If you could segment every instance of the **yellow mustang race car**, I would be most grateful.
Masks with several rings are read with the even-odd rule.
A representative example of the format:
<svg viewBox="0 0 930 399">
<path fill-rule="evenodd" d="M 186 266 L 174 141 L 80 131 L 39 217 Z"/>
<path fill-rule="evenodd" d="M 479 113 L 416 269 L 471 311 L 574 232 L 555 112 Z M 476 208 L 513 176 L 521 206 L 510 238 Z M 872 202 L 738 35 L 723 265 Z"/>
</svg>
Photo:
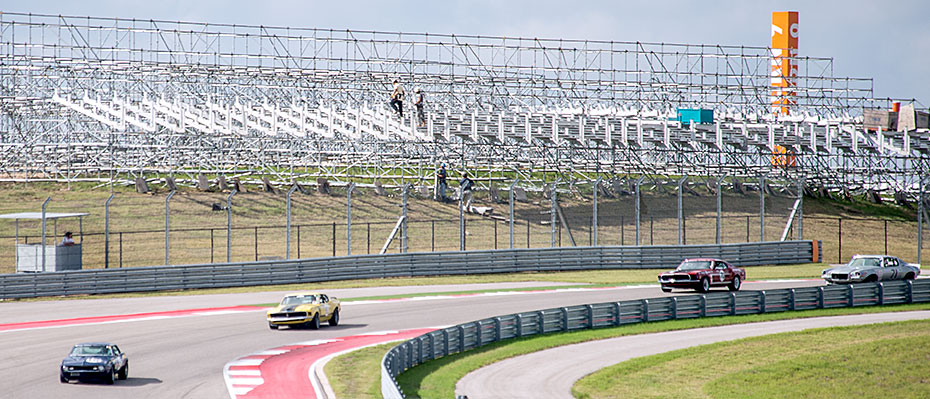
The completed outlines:
<svg viewBox="0 0 930 399">
<path fill-rule="evenodd" d="M 281 326 L 319 328 L 321 322 L 327 321 L 332 327 L 338 325 L 340 316 L 341 304 L 337 298 L 314 292 L 307 292 L 286 295 L 279 305 L 267 312 L 267 320 L 270 328 L 276 330 Z"/>
</svg>

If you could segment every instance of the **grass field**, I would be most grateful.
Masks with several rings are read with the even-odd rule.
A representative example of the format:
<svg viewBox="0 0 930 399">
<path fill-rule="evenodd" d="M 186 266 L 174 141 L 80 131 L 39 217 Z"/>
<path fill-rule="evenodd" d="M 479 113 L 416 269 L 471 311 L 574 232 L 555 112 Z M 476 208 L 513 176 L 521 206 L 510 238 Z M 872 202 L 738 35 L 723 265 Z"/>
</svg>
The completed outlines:
<svg viewBox="0 0 930 399">
<path fill-rule="evenodd" d="M 930 309 L 930 304 L 881 307 L 821 310 L 712 318 L 667 321 L 632 325 L 623 327 L 552 334 L 520 340 L 510 340 L 493 344 L 462 354 L 458 354 L 425 363 L 402 374 L 398 380 L 408 398 L 445 398 L 454 397 L 455 383 L 469 372 L 501 360 L 523 354 L 574 343 L 620 336 L 732 324 L 793 318 L 922 309 Z"/>
<path fill-rule="evenodd" d="M 631 360 L 603 369 L 580 380 L 573 389 L 574 397 L 584 399 L 615 398 L 697 398 L 732 399 L 755 398 L 930 398 L 930 321 L 921 320 L 851 327 L 843 327 L 778 334 L 696 347 Z"/>
</svg>

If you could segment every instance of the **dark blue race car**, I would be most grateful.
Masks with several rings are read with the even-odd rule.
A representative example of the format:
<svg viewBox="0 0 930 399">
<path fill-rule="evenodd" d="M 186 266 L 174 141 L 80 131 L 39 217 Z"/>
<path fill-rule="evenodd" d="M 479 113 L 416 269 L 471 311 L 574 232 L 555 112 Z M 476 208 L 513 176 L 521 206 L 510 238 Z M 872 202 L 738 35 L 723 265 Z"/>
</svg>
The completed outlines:
<svg viewBox="0 0 930 399">
<path fill-rule="evenodd" d="M 71 380 L 101 380 L 107 384 L 113 384 L 116 379 L 124 380 L 128 377 L 129 367 L 128 357 L 115 344 L 105 343 L 82 343 L 74 346 L 68 356 L 61 362 L 60 371 L 60 379 L 61 383 L 67 383 Z"/>
</svg>

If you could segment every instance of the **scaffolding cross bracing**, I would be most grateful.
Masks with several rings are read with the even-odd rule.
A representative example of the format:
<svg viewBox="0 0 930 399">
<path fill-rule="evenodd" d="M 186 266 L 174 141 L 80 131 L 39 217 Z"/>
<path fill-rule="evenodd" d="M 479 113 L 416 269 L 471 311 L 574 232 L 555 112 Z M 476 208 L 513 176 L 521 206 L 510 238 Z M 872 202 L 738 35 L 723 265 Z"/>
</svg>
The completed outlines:
<svg viewBox="0 0 930 399">
<path fill-rule="evenodd" d="M 445 160 L 488 180 L 517 173 L 525 183 L 545 183 L 546 177 L 595 178 L 599 175 L 661 175 L 806 177 L 806 182 L 830 188 L 875 188 L 914 191 L 928 164 L 927 131 L 871 132 L 861 129 L 862 108 L 888 108 L 890 100 L 872 99 L 872 79 L 833 76 L 832 58 L 796 57 L 799 70 L 791 116 L 773 116 L 769 95 L 770 49 L 763 47 L 518 38 L 416 33 L 310 29 L 5 13 L 0 14 L 0 146 L 0 171 L 5 179 L 77 179 L 109 174 L 177 173 L 237 173 L 270 174 L 285 182 L 302 172 L 344 183 L 353 179 L 379 179 L 390 185 L 412 180 L 431 182 L 434 165 Z M 420 126 L 409 100 L 404 119 L 396 117 L 385 104 L 392 79 L 427 92 L 426 123 Z M 687 124 L 675 120 L 677 108 L 714 109 L 715 124 Z M 776 146 L 789 149 L 794 161 L 790 168 L 772 164 Z"/>
</svg>

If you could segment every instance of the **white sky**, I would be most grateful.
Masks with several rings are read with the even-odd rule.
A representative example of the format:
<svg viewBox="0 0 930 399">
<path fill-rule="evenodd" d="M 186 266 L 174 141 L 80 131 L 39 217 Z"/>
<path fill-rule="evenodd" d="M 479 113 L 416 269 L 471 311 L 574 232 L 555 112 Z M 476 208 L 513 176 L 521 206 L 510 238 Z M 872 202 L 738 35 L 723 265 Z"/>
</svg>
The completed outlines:
<svg viewBox="0 0 930 399">
<path fill-rule="evenodd" d="M 619 0 L 570 1 L 440 0 L 427 1 L 265 0 L 189 0 L 185 1 L 155 0 L 144 1 L 132 0 L 4 0 L 1 11 L 54 14 L 280 26 L 556 38 L 759 46 L 770 46 L 771 11 L 800 11 L 800 56 L 834 57 L 834 76 L 873 77 L 875 97 L 916 98 L 924 109 L 930 105 L 930 0 L 899 0 L 892 2 L 857 0 L 792 1 L 786 0 L 623 1 Z"/>
</svg>

